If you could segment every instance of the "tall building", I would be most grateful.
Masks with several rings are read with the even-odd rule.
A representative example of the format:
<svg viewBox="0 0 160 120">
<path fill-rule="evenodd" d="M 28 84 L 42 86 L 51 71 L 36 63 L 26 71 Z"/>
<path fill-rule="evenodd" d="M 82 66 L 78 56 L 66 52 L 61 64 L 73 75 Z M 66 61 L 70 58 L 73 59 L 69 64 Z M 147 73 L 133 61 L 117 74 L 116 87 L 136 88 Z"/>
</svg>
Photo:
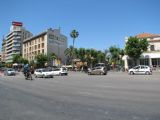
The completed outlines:
<svg viewBox="0 0 160 120">
<path fill-rule="evenodd" d="M 136 37 L 142 39 L 142 38 L 146 38 L 149 44 L 148 49 L 146 52 L 142 53 L 142 54 L 137 62 L 138 65 L 147 65 L 153 67 L 158 67 L 159 69 L 160 65 L 160 34 L 153 34 L 147 33 L 144 33 L 136 35 Z M 125 64 L 124 64 L 126 69 L 127 69 L 134 66 L 133 63 L 132 57 L 131 59 L 129 56 L 125 55 L 123 58 Z M 128 38 L 126 36 L 125 41 L 126 43 L 128 39 Z"/>
<path fill-rule="evenodd" d="M 23 57 L 29 60 L 30 61 L 35 60 L 35 56 L 41 53 L 48 55 L 52 53 L 55 53 L 58 57 L 59 58 L 60 58 L 62 63 L 65 63 L 65 57 L 66 59 L 64 52 L 67 48 L 67 37 L 63 35 L 60 33 L 60 29 L 51 29 L 52 28 L 48 29 L 48 30 L 37 35 L 27 39 L 23 41 Z"/>
<path fill-rule="evenodd" d="M 12 22 L 12 25 L 11 25 L 9 34 L 4 38 L 3 37 L 2 46 L 2 60 L 7 63 L 12 62 L 13 55 L 18 54 L 22 54 L 22 46 L 23 40 L 28 38 L 32 36 L 32 33 L 28 31 L 23 27 L 23 23 L 19 22 Z"/>
</svg>

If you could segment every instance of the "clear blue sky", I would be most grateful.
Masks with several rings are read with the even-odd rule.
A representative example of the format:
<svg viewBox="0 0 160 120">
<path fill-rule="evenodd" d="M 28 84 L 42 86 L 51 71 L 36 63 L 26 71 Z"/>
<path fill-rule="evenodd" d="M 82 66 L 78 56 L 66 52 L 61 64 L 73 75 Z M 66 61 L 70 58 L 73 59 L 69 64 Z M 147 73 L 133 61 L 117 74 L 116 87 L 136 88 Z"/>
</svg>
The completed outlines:
<svg viewBox="0 0 160 120">
<path fill-rule="evenodd" d="M 72 40 L 69 35 L 72 29 L 79 31 L 79 36 L 76 40 L 75 45 L 76 47 L 93 48 L 103 50 L 110 47 L 114 45 L 118 46 L 123 49 L 124 45 L 124 36 L 132 36 L 140 33 L 147 32 L 156 34 L 160 34 L 160 0 L 0 0 L 0 37 L 7 34 L 9 31 L 10 26 L 12 21 L 18 21 L 23 22 L 26 29 L 31 31 L 34 35 L 39 33 L 45 30 L 50 27 L 56 28 L 61 27 L 62 33 L 68 37 L 68 44 L 70 45 L 72 44 Z M 0 45 L 2 40 L 0 39 Z"/>
</svg>

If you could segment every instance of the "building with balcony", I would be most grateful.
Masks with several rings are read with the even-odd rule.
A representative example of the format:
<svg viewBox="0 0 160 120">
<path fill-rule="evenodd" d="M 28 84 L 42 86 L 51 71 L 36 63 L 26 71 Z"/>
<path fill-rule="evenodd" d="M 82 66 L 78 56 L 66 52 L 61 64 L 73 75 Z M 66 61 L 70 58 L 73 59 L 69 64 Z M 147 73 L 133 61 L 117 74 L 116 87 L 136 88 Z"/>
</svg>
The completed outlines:
<svg viewBox="0 0 160 120">
<path fill-rule="evenodd" d="M 24 28 L 22 23 L 20 22 L 12 22 L 12 25 L 11 25 L 9 34 L 4 38 L 3 37 L 2 46 L 2 61 L 6 62 L 7 63 L 12 62 L 13 55 L 18 54 L 22 54 L 22 46 L 23 40 L 28 38 L 32 36 L 32 33 L 28 31 Z"/>
<path fill-rule="evenodd" d="M 60 29 L 51 29 L 51 28 L 37 35 L 27 39 L 23 41 L 23 57 L 30 61 L 34 60 L 35 62 L 35 59 L 36 55 L 40 54 L 44 54 L 49 55 L 52 53 L 55 53 L 60 59 L 63 65 L 63 63 L 65 63 L 66 58 L 64 52 L 67 48 L 67 37 L 63 35 L 60 33 Z"/>
<path fill-rule="evenodd" d="M 159 69 L 160 65 L 160 34 L 153 34 L 147 33 L 144 33 L 136 35 L 137 38 L 146 38 L 149 44 L 148 49 L 146 52 L 142 53 L 142 54 L 139 60 L 137 60 L 137 65 L 147 65 L 152 67 L 156 67 L 154 68 L 158 67 Z M 130 57 L 129 59 L 129 56 L 125 55 L 122 59 L 124 60 L 125 65 L 125 69 L 130 69 L 128 68 L 133 67 L 133 61 Z M 125 39 L 125 42 L 127 42 L 128 38 L 127 36 Z"/>
</svg>

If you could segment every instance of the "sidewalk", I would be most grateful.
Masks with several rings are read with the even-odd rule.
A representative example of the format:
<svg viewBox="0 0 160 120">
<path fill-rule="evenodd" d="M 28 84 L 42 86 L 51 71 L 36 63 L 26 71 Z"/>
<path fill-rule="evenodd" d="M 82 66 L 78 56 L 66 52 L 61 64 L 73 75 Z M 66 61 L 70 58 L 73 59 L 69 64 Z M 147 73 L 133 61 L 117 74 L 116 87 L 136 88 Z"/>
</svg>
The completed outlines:
<svg viewBox="0 0 160 120">
<path fill-rule="evenodd" d="M 0 72 L 0 76 L 4 76 L 4 73 L 2 72 Z"/>
</svg>

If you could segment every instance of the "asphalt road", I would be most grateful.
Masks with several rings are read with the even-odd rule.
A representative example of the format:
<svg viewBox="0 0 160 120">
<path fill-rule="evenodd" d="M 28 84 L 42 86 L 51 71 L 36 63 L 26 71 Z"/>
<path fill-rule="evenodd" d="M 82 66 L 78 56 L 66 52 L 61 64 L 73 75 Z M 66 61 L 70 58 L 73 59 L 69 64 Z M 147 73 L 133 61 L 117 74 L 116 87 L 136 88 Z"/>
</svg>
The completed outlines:
<svg viewBox="0 0 160 120">
<path fill-rule="evenodd" d="M 11 76 L 5 77 L 0 76 L 0 120 L 160 120 L 160 73 L 155 73 L 152 75 L 128 75 L 127 73 L 117 72 L 110 72 L 105 76 L 100 76 L 96 75 L 88 76 L 87 74 L 76 72 L 72 72 L 67 76 L 57 76 L 53 78 L 39 78 L 32 81 L 28 80 L 24 80 L 23 75 Z"/>
</svg>

